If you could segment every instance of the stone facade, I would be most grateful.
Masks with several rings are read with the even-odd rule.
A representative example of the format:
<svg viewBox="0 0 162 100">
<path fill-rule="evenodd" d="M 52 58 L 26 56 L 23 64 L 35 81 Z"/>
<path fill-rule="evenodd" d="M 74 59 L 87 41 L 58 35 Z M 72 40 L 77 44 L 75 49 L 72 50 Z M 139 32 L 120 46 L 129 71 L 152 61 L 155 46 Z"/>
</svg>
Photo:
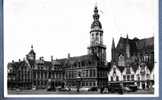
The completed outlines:
<svg viewBox="0 0 162 100">
<path fill-rule="evenodd" d="M 64 87 L 66 86 L 71 87 L 75 87 L 79 84 L 80 87 L 102 87 L 107 85 L 107 71 L 108 67 L 106 64 L 106 47 L 103 43 L 103 32 L 101 23 L 99 20 L 98 7 L 97 9 L 97 5 L 94 10 L 93 19 L 94 20 L 91 25 L 90 38 L 90 45 L 88 48 L 88 53 L 89 54 L 75 57 L 70 57 L 69 53 L 67 58 L 53 60 L 53 57 L 51 57 L 51 61 L 45 61 L 42 56 L 41 58 L 37 60 L 36 58 L 36 54 L 33 49 L 33 45 L 31 48 L 31 51 L 28 53 L 23 61 L 16 62 L 12 62 L 8 64 L 8 75 L 8 88 L 20 88 L 21 85 L 24 90 L 26 87 L 30 89 L 32 88 L 41 89 L 47 88 L 49 85 L 53 87 L 57 87 L 59 86 Z M 13 79 L 18 79 L 20 78 L 23 80 L 15 80 Z M 15 68 L 17 68 L 20 70 L 15 70 Z M 19 71 L 20 75 L 16 72 Z"/>
<path fill-rule="evenodd" d="M 18 88 L 23 89 L 44 89 L 50 87 L 78 87 L 76 86 L 89 88 L 92 87 L 97 87 L 99 88 L 107 86 L 110 84 L 122 84 L 123 86 L 132 85 L 137 85 L 139 89 L 143 89 L 150 88 L 152 84 L 154 84 L 154 37 L 144 39 L 140 39 L 136 38 L 132 39 L 129 39 L 128 34 L 126 38 L 121 37 L 118 42 L 117 46 L 115 46 L 114 38 L 112 42 L 111 54 L 112 58 L 110 63 L 107 63 L 106 58 L 106 47 L 103 43 L 103 35 L 104 31 L 102 29 L 102 25 L 99 20 L 100 16 L 99 17 L 97 5 L 96 7 L 95 5 L 93 17 L 93 21 L 91 25 L 90 34 L 90 45 L 88 48 L 88 54 L 75 57 L 70 57 L 70 54 L 68 54 L 68 57 L 60 59 L 54 59 L 51 56 L 51 61 L 45 61 L 43 57 L 36 59 L 36 55 L 32 45 L 30 51 L 22 61 L 19 60 L 18 62 L 13 61 L 7 64 L 8 70 L 8 89 L 14 89 Z"/>
</svg>

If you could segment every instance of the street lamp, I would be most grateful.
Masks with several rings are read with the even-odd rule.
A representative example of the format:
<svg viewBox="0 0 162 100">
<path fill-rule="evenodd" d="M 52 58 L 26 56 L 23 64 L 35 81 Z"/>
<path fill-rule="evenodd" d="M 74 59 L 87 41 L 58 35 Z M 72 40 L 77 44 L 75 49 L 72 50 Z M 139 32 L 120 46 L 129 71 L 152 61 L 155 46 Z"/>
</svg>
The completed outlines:
<svg viewBox="0 0 162 100">
<path fill-rule="evenodd" d="M 81 81 L 81 72 L 78 72 L 78 74 L 76 78 L 77 80 L 77 92 L 79 92 L 80 85 Z"/>
</svg>

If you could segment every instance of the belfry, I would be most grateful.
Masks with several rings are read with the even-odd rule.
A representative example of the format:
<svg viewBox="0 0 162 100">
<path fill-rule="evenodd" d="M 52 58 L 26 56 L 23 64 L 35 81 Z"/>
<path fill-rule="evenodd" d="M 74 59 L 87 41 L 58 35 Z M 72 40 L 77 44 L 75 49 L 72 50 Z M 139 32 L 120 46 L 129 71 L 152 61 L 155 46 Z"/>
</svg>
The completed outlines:
<svg viewBox="0 0 162 100">
<path fill-rule="evenodd" d="M 107 46 L 103 45 L 103 34 L 102 25 L 100 21 L 99 22 L 99 17 L 100 17 L 98 13 L 98 9 L 97 6 L 95 6 L 94 11 L 93 17 L 93 21 L 91 25 L 90 36 L 90 46 L 88 48 L 88 53 L 91 54 L 97 55 L 100 59 L 101 62 L 105 62 L 106 60 L 106 47 Z"/>
</svg>

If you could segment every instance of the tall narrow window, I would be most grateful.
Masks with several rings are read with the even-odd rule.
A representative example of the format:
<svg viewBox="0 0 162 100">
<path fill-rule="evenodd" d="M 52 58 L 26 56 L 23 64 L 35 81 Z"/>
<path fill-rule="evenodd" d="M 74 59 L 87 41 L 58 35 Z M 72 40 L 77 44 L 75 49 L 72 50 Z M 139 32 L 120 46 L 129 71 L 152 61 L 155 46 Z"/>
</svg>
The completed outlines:
<svg viewBox="0 0 162 100">
<path fill-rule="evenodd" d="M 111 75 L 111 81 L 113 81 L 113 77 Z"/>
<path fill-rule="evenodd" d="M 116 81 L 119 81 L 119 77 L 117 75 L 116 77 Z"/>
<path fill-rule="evenodd" d="M 134 75 L 131 75 L 131 80 L 134 81 Z"/>
</svg>

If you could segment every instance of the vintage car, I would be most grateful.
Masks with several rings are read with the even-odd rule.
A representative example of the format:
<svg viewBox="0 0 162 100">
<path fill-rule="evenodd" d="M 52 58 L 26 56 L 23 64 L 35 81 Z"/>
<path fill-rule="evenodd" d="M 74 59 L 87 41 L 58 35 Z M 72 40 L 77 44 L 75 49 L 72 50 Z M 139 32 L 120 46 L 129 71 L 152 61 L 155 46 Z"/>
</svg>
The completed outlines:
<svg viewBox="0 0 162 100">
<path fill-rule="evenodd" d="M 123 87 L 119 84 L 112 84 L 108 86 L 108 92 L 111 93 L 116 93 L 123 94 Z"/>
<path fill-rule="evenodd" d="M 89 91 L 98 91 L 98 88 L 96 87 L 92 87 L 87 90 Z"/>
</svg>

